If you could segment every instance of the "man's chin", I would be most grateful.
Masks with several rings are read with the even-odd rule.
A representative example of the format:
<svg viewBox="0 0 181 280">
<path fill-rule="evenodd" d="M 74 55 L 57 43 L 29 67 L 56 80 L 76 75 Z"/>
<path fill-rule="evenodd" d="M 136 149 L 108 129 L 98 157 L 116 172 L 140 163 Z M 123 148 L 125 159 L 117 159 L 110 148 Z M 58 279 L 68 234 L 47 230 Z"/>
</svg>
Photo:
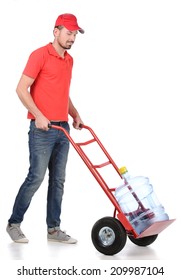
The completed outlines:
<svg viewBox="0 0 181 280">
<path fill-rule="evenodd" d="M 65 50 L 67 50 L 71 49 L 72 46 L 68 46 L 64 47 Z"/>
</svg>

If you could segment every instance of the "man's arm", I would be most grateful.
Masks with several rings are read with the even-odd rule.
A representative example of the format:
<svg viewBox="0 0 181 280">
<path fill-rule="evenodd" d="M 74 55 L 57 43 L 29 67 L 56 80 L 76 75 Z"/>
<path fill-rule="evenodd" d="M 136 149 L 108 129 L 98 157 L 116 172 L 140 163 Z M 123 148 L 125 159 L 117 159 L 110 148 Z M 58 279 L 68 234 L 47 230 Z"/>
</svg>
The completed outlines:
<svg viewBox="0 0 181 280">
<path fill-rule="evenodd" d="M 21 77 L 16 89 L 18 96 L 23 104 L 31 114 L 33 114 L 35 118 L 35 123 L 36 127 L 41 129 L 48 130 L 48 125 L 50 122 L 41 112 L 35 104 L 29 92 L 29 87 L 33 84 L 34 80 L 34 79 L 27 76 L 23 74 Z"/>
<path fill-rule="evenodd" d="M 73 119 L 73 127 L 76 129 L 81 129 L 80 126 L 80 124 L 83 124 L 83 122 L 77 110 L 74 106 L 70 98 L 69 99 L 69 114 Z"/>
</svg>

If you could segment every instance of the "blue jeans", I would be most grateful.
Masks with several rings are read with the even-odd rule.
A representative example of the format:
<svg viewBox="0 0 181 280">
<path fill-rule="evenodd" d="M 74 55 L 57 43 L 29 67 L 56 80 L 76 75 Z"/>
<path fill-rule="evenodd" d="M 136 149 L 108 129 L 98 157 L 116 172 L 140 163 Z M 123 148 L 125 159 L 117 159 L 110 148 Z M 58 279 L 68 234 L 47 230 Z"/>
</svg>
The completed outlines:
<svg viewBox="0 0 181 280">
<path fill-rule="evenodd" d="M 24 182 L 21 186 L 17 195 L 15 201 L 12 214 L 8 222 L 10 223 L 20 223 L 23 221 L 24 215 L 29 206 L 33 196 L 40 186 L 44 178 L 47 168 L 49 171 L 48 192 L 47 195 L 47 228 L 60 227 L 61 203 L 64 190 L 65 174 L 69 148 L 69 141 L 63 131 L 57 130 L 52 128 L 47 131 L 42 130 L 36 128 L 34 120 L 30 122 L 29 137 L 29 157 L 30 165 L 28 174 Z M 61 122 L 58 124 L 69 132 L 70 130 L 69 124 L 66 122 Z"/>
</svg>

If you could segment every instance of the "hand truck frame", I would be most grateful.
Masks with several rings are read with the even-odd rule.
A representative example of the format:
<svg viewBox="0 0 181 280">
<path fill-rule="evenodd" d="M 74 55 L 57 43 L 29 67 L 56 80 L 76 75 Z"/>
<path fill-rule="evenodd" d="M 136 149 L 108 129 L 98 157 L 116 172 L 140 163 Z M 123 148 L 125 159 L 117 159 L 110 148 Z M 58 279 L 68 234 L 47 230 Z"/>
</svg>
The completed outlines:
<svg viewBox="0 0 181 280">
<path fill-rule="evenodd" d="M 60 126 L 50 124 L 49 126 L 50 130 L 51 128 L 63 131 L 66 136 L 70 142 L 84 162 L 98 183 L 113 205 L 114 207 L 114 211 L 113 216 L 108 216 L 98 220 L 93 226 L 91 236 L 93 244 L 98 251 L 106 255 L 112 255 L 116 254 L 121 251 L 124 247 L 126 243 L 127 237 L 135 244 L 139 246 L 147 246 L 153 243 L 156 239 L 158 235 L 162 231 L 175 221 L 175 219 L 172 219 L 164 221 L 155 222 L 147 228 L 140 234 L 138 234 L 124 214 L 114 195 L 115 188 L 110 188 L 98 170 L 108 165 L 112 165 L 112 166 L 120 177 L 120 179 L 123 179 L 118 167 L 93 130 L 93 129 L 86 125 L 81 124 L 81 128 L 89 131 L 92 138 L 87 141 L 78 143 L 74 141 L 70 135 L 65 129 Z M 94 165 L 88 157 L 84 151 L 82 147 L 90 144 L 96 142 L 101 150 L 106 155 L 107 161 L 102 163 L 98 165 Z M 135 194 L 135 198 L 142 208 L 141 203 Z"/>
</svg>

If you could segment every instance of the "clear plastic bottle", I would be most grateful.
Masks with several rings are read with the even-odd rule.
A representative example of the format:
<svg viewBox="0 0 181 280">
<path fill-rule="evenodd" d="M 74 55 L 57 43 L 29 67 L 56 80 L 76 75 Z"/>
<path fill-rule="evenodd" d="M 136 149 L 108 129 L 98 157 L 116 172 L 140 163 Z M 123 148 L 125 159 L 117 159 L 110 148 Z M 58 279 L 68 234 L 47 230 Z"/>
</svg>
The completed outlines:
<svg viewBox="0 0 181 280">
<path fill-rule="evenodd" d="M 153 187 L 150 183 L 148 177 L 140 176 L 131 177 L 126 167 L 124 166 L 119 169 L 123 179 L 124 183 L 115 190 L 115 196 L 123 212 L 134 228 L 137 232 L 139 234 L 152 224 L 157 221 L 169 220 L 168 216 L 165 212 L 164 207 L 160 203 L 154 191 L 153 192 Z"/>
</svg>

